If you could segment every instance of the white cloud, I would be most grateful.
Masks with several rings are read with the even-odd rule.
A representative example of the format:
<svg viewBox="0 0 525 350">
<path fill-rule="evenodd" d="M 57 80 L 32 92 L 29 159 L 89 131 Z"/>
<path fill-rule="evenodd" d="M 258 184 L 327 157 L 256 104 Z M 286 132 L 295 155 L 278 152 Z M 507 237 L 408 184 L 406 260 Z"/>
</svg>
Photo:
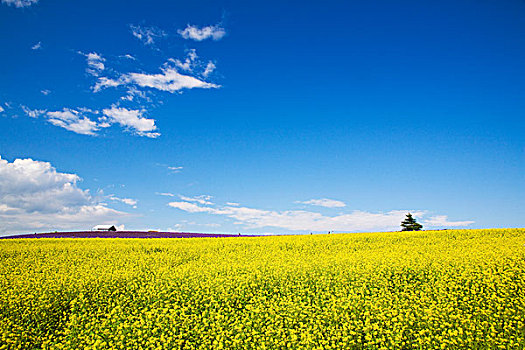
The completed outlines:
<svg viewBox="0 0 525 350">
<path fill-rule="evenodd" d="M 21 107 L 25 114 L 30 117 L 32 118 L 36 118 L 46 113 L 46 110 L 37 110 L 39 109 L 32 110 L 26 106 L 22 105 Z"/>
<path fill-rule="evenodd" d="M 130 29 L 134 37 L 138 39 L 146 45 L 150 45 L 154 44 L 157 38 L 162 38 L 168 35 L 162 30 L 158 28 L 154 27 L 144 27 L 137 25 L 129 25 Z"/>
<path fill-rule="evenodd" d="M 41 93 L 46 96 L 50 94 L 51 92 L 50 90 L 44 89 L 46 90 L 41 90 Z"/>
<path fill-rule="evenodd" d="M 213 198 L 214 197 L 207 195 L 201 195 L 192 197 L 188 197 L 181 195 L 179 195 L 179 198 L 182 200 L 190 202 L 194 202 L 198 203 L 202 205 L 212 205 L 215 204 L 209 200 Z"/>
<path fill-rule="evenodd" d="M 119 124 L 134 131 L 138 135 L 153 138 L 160 136 L 160 134 L 156 132 L 152 132 L 158 128 L 155 125 L 155 120 L 142 117 L 144 111 L 138 110 L 130 110 L 125 108 L 121 108 L 113 106 L 109 109 L 103 109 L 103 114 L 108 117 L 111 121 Z"/>
<path fill-rule="evenodd" d="M 92 91 L 97 92 L 108 87 L 116 87 L 122 85 L 134 85 L 165 91 L 172 93 L 183 89 L 204 88 L 218 88 L 221 86 L 214 84 L 205 82 L 194 77 L 187 75 L 180 74 L 175 67 L 167 67 L 161 69 L 162 73 L 158 74 L 134 73 L 123 74 L 119 79 L 112 79 L 104 77 L 99 78 Z"/>
<path fill-rule="evenodd" d="M 91 108 L 82 107 L 77 108 L 78 111 L 83 113 L 98 114 L 99 114 L 99 111 L 90 109 Z"/>
<path fill-rule="evenodd" d="M 178 232 L 182 231 L 184 226 L 181 224 L 175 224 L 170 227 L 166 229 L 166 232 Z"/>
<path fill-rule="evenodd" d="M 222 225 L 215 223 L 199 223 L 192 221 L 182 220 L 181 223 L 176 224 L 166 230 L 169 232 L 170 231 L 191 230 L 193 229 L 193 230 L 197 227 L 204 227 L 208 228 L 209 227 L 214 228 L 219 227 Z"/>
<path fill-rule="evenodd" d="M 195 49 L 190 49 L 184 61 L 177 59 L 170 58 L 168 61 L 173 63 L 175 67 L 180 69 L 186 72 L 192 73 L 196 73 L 198 67 L 201 71 L 200 74 L 206 78 L 216 69 L 216 65 L 211 61 L 206 64 L 200 60 L 197 54 Z M 168 65 L 166 64 L 163 66 L 168 67 Z"/>
<path fill-rule="evenodd" d="M 336 208 L 345 207 L 346 205 L 344 202 L 336 200 L 323 198 L 325 199 L 314 199 L 306 201 L 300 202 L 302 201 L 297 201 L 297 203 L 299 203 L 316 206 L 320 206 L 330 208 Z"/>
<path fill-rule="evenodd" d="M 0 108 L 0 112 L 4 112 L 4 109 L 1 105 Z"/>
<path fill-rule="evenodd" d="M 112 87 L 117 87 L 126 83 L 122 80 L 115 80 L 110 78 L 104 77 L 99 77 L 99 78 L 93 89 L 94 92 L 97 92 L 105 88 Z"/>
<path fill-rule="evenodd" d="M 423 222 L 424 226 L 431 227 L 450 227 L 463 226 L 467 226 L 474 223 L 474 221 L 448 221 L 448 216 L 444 215 L 439 215 L 437 216 L 433 216 Z"/>
<path fill-rule="evenodd" d="M 188 202 L 170 202 L 168 205 L 174 208 L 177 208 L 191 213 L 202 212 L 210 212 L 214 210 L 214 209 L 206 207 L 201 207 L 196 204 Z"/>
<path fill-rule="evenodd" d="M 187 55 L 187 56 L 183 62 L 178 59 L 175 59 L 171 58 L 168 60 L 172 62 L 176 65 L 175 66 L 185 71 L 192 72 L 195 65 L 195 63 L 198 57 L 195 49 L 190 49 Z"/>
<path fill-rule="evenodd" d="M 227 205 L 232 206 L 240 206 L 240 203 L 232 202 L 226 202 Z"/>
<path fill-rule="evenodd" d="M 103 63 L 106 60 L 103 58 L 98 54 L 94 52 L 92 53 L 88 53 L 86 57 L 87 57 L 87 61 L 89 66 L 95 69 L 100 70 L 104 70 L 105 67 Z"/>
<path fill-rule="evenodd" d="M 178 30 L 178 32 L 183 38 L 187 39 L 191 39 L 197 41 L 202 41 L 210 38 L 214 40 L 219 40 L 224 37 L 226 33 L 225 29 L 217 25 L 211 26 L 207 26 L 200 28 L 196 26 L 188 24 L 184 30 Z"/>
<path fill-rule="evenodd" d="M 128 74 L 128 79 L 132 82 L 142 87 L 147 87 L 157 89 L 163 91 L 167 91 L 172 93 L 183 89 L 202 88 L 217 88 L 221 86 L 200 80 L 192 76 L 180 74 L 175 68 L 162 69 L 163 74 L 152 74 L 132 73 Z"/>
<path fill-rule="evenodd" d="M 258 229 L 268 227 L 273 227 L 282 229 L 320 232 L 333 230 L 342 232 L 361 231 L 390 230 L 399 230 L 400 223 L 405 217 L 407 210 L 396 210 L 385 212 L 374 213 L 361 211 L 354 211 L 350 213 L 333 216 L 326 216 L 316 212 L 299 210 L 277 211 L 257 209 L 245 207 L 232 206 L 228 206 L 217 208 L 200 206 L 194 203 L 186 201 L 177 201 L 168 203 L 169 206 L 192 213 L 207 213 L 217 215 L 225 216 L 236 220 L 235 224 L 243 225 L 247 228 L 252 229 Z M 414 217 L 420 217 L 425 213 L 422 211 L 411 211 Z"/>
<path fill-rule="evenodd" d="M 129 198 L 120 198 L 110 194 L 109 199 L 114 201 L 118 201 L 125 204 L 134 207 L 132 208 L 137 208 L 136 205 L 138 202 L 137 200 Z"/>
<path fill-rule="evenodd" d="M 61 111 L 46 112 L 46 116 L 49 122 L 56 126 L 58 126 L 70 131 L 74 132 L 78 134 L 89 135 L 95 135 L 98 130 L 102 127 L 106 127 L 110 125 L 99 124 L 96 122 L 84 116 L 78 111 L 71 109 L 65 108 Z"/>
<path fill-rule="evenodd" d="M 175 197 L 175 196 L 174 194 L 165 192 L 166 193 L 155 193 L 162 196 Z"/>
<path fill-rule="evenodd" d="M 127 90 L 127 95 L 121 97 L 121 100 L 133 101 L 135 100 L 136 102 L 139 98 L 148 102 L 152 102 L 152 101 L 147 95 L 145 91 L 140 91 L 137 87 L 133 86 L 129 86 Z"/>
<path fill-rule="evenodd" d="M 200 76 L 206 78 L 216 67 L 211 61 L 206 65 L 198 59 L 198 55 L 194 49 L 187 50 L 187 55 L 184 60 L 169 58 L 160 68 L 161 73 L 153 74 L 141 72 L 134 72 L 124 73 L 114 77 L 100 76 L 92 89 L 95 93 L 107 88 L 123 86 L 127 87 L 129 93 L 120 99 L 133 101 L 136 96 L 147 100 L 146 92 L 140 88 L 148 88 L 173 93 L 184 89 L 203 88 L 207 89 L 214 88 L 220 88 L 220 85 L 209 83 L 195 76 Z M 183 75 L 180 71 L 187 72 Z"/>
<path fill-rule="evenodd" d="M 39 40 L 39 42 L 32 46 L 31 49 L 34 50 L 38 50 L 42 48 L 41 42 Z"/>
<path fill-rule="evenodd" d="M 208 77 L 210 73 L 211 74 L 216 68 L 216 66 L 213 62 L 209 61 L 207 65 L 203 73 L 202 73 L 204 77 Z"/>
<path fill-rule="evenodd" d="M 96 76 L 98 76 L 105 68 L 105 64 L 104 66 L 105 59 L 99 54 L 95 52 L 93 52 L 86 54 L 85 54 L 81 52 L 78 53 L 86 57 L 86 59 L 88 67 L 86 70 L 89 74 Z"/>
<path fill-rule="evenodd" d="M 184 168 L 181 166 L 168 166 L 168 169 L 173 173 L 178 173 Z"/>
<path fill-rule="evenodd" d="M 136 135 L 154 138 L 160 136 L 160 133 L 154 132 L 157 128 L 155 125 L 155 120 L 142 117 L 144 110 L 131 110 L 113 105 L 110 108 L 102 110 L 102 116 L 100 116 L 100 112 L 86 108 L 71 109 L 65 108 L 61 111 L 54 111 L 50 112 L 40 111 L 36 111 L 41 113 L 45 112 L 46 117 L 50 123 L 76 133 L 87 135 L 95 135 L 100 129 L 109 127 L 115 123 L 120 125 L 131 131 Z M 85 116 L 89 114 L 99 115 L 96 121 Z M 28 109 L 26 113 L 31 116 L 37 112 Z"/>
<path fill-rule="evenodd" d="M 37 0 L 2 0 L 2 3 L 4 3 L 10 6 L 12 5 L 18 8 L 27 7 L 37 3 L 39 1 Z"/>
<path fill-rule="evenodd" d="M 135 60 L 137 59 L 133 56 L 129 54 L 124 54 L 126 55 L 120 56 L 122 57 L 133 60 Z"/>
<path fill-rule="evenodd" d="M 88 229 L 97 223 L 111 221 L 126 216 L 127 214 L 107 207 L 95 199 L 89 192 L 78 187 L 77 183 L 81 180 L 78 175 L 58 172 L 50 163 L 28 159 L 16 159 L 11 163 L 0 157 L 0 233 L 17 233 L 25 231 L 32 231 L 74 229 Z"/>
</svg>

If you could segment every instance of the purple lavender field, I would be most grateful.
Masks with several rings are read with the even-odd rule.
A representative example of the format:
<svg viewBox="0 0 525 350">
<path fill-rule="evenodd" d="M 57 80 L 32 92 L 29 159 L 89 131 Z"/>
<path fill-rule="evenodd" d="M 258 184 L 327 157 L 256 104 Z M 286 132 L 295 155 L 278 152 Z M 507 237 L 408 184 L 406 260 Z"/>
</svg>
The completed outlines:
<svg viewBox="0 0 525 350">
<path fill-rule="evenodd" d="M 13 235 L 0 237 L 0 239 L 38 238 L 193 238 L 216 237 L 241 237 L 241 235 L 223 234 L 210 234 L 200 233 L 178 232 L 165 232 L 143 231 L 78 231 L 74 232 L 61 232 L 41 233 L 31 234 Z"/>
</svg>

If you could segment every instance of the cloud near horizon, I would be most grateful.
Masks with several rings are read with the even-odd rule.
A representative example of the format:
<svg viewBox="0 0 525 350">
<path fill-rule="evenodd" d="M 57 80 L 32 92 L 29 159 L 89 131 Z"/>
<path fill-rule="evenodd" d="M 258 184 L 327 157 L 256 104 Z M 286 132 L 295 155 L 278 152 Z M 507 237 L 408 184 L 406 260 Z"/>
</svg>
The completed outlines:
<svg viewBox="0 0 525 350">
<path fill-rule="evenodd" d="M 50 163 L 31 159 L 15 159 L 12 163 L 0 157 L 0 234 L 28 232 L 44 230 L 48 231 L 68 229 L 89 229 L 94 225 L 106 222 L 114 222 L 125 217 L 130 214 L 109 208 L 90 194 L 89 190 L 83 190 L 77 186 L 81 179 L 78 175 L 58 172 Z"/>
<path fill-rule="evenodd" d="M 218 207 L 199 205 L 192 201 L 175 201 L 167 204 L 171 207 L 191 213 L 206 213 L 228 217 L 236 220 L 235 224 L 242 225 L 248 229 L 277 228 L 293 231 L 309 231 L 313 232 L 336 231 L 342 232 L 398 230 L 400 223 L 405 217 L 406 213 L 410 211 L 414 217 L 421 219 L 427 212 L 420 210 L 396 210 L 375 213 L 356 210 L 349 213 L 332 216 L 327 216 L 316 212 L 301 210 L 291 210 L 279 211 L 258 209 L 233 205 Z M 437 224 L 439 219 L 439 226 L 464 226 L 472 223 L 471 221 L 453 222 L 448 222 L 446 216 L 432 217 L 429 221 Z M 184 196 L 179 198 L 185 200 Z"/>
<path fill-rule="evenodd" d="M 336 200 L 324 198 L 322 199 L 313 199 L 306 201 L 297 201 L 297 203 L 305 204 L 314 206 L 318 206 L 330 208 L 339 208 L 347 206 L 344 202 Z"/>
<path fill-rule="evenodd" d="M 449 221 L 447 216 L 445 215 L 439 215 L 437 216 L 433 216 L 428 219 L 423 221 L 423 224 L 428 227 L 450 227 L 467 226 L 476 222 L 472 221 Z"/>
</svg>

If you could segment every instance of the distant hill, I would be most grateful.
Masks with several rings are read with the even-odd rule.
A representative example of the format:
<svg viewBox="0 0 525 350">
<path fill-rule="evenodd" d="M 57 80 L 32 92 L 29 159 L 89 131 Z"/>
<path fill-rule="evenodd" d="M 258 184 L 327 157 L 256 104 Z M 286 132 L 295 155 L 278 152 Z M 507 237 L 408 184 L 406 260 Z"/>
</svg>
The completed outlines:
<svg viewBox="0 0 525 350">
<path fill-rule="evenodd" d="M 224 234 L 210 234 L 200 233 L 178 232 L 164 232 L 142 231 L 78 231 L 76 232 L 56 232 L 31 234 L 13 235 L 0 237 L 0 239 L 40 238 L 193 238 L 216 237 L 239 237 L 242 235 Z"/>
</svg>

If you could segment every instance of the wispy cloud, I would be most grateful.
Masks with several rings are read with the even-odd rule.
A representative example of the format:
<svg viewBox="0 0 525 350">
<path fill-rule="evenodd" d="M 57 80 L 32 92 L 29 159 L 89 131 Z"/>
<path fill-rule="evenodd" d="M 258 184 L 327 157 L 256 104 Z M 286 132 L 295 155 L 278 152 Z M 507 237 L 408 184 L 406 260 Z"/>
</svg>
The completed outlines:
<svg viewBox="0 0 525 350">
<path fill-rule="evenodd" d="M 22 105 L 23 112 L 27 115 L 34 118 L 44 115 L 51 124 L 79 134 L 95 136 L 101 129 L 117 124 L 136 135 L 152 138 L 160 137 L 155 119 L 143 117 L 148 113 L 144 103 L 152 104 L 156 99 L 161 103 L 155 92 L 162 91 L 174 93 L 193 88 L 211 89 L 219 88 L 221 86 L 207 81 L 206 77 L 215 69 L 215 65 L 210 61 L 206 66 L 198 57 L 195 49 L 189 49 L 184 59 L 169 59 L 159 68 L 160 72 L 155 73 L 141 72 L 129 72 L 121 73 L 111 67 L 112 59 L 107 60 L 100 53 L 76 51 L 86 58 L 86 72 L 95 77 L 96 81 L 92 87 L 93 92 L 98 92 L 104 89 L 122 87 L 125 92 L 111 107 L 97 111 L 79 108 L 62 108 L 62 110 L 48 111 L 41 109 L 30 109 Z M 154 43 L 154 39 L 167 35 L 164 31 L 157 28 L 136 26 L 129 26 L 135 36 L 148 45 Z M 119 57 L 131 60 L 136 60 L 134 56 L 127 54 Z M 119 105 L 132 103 L 133 108 L 124 108 Z M 181 166 L 169 169 L 173 172 L 180 172 Z M 40 90 L 43 95 L 51 94 L 51 90 Z M 41 41 L 32 47 L 36 49 L 41 48 Z"/>
<path fill-rule="evenodd" d="M 98 92 L 105 88 L 116 87 L 123 85 L 126 83 L 124 79 L 113 79 L 106 77 L 100 77 L 95 85 L 94 84 L 93 90 L 94 92 Z"/>
<path fill-rule="evenodd" d="M 170 66 L 167 62 L 161 69 L 162 73 L 158 74 L 134 73 L 130 73 L 124 76 L 123 77 L 124 82 L 134 84 L 138 86 L 155 89 L 172 93 L 185 89 L 203 88 L 204 89 L 220 88 L 220 85 L 207 82 L 192 75 L 180 74 L 176 66 Z M 169 60 L 172 62 L 176 62 L 175 64 L 185 68 L 191 73 L 195 73 L 196 59 L 198 55 L 191 49 L 185 62 L 183 62 L 176 60 Z"/>
<path fill-rule="evenodd" d="M 167 192 L 158 193 L 158 192 L 155 194 L 162 196 L 175 197 L 175 194 Z"/>
<path fill-rule="evenodd" d="M 38 0 L 2 0 L 2 3 L 4 3 L 10 6 L 14 6 L 18 8 L 28 7 L 38 2 Z"/>
<path fill-rule="evenodd" d="M 320 206 L 330 208 L 339 208 L 347 206 L 344 202 L 336 200 L 324 198 L 322 199 L 313 199 L 306 201 L 297 201 L 297 203 L 299 203 L 316 206 Z"/>
<path fill-rule="evenodd" d="M 214 203 L 210 201 L 213 197 L 209 195 L 201 195 L 192 197 L 182 196 L 184 195 L 179 195 L 179 198 L 182 200 L 190 202 L 194 202 L 198 203 L 202 205 L 213 205 Z"/>
<path fill-rule="evenodd" d="M 32 118 L 37 118 L 42 115 L 46 113 L 46 110 L 41 110 L 35 109 L 33 110 L 24 105 L 21 105 L 22 110 L 23 110 L 26 115 Z"/>
<path fill-rule="evenodd" d="M 4 112 L 4 109 L 1 105 L 0 108 L 0 112 Z"/>
<path fill-rule="evenodd" d="M 295 210 L 277 211 L 252 208 L 235 205 L 220 206 L 216 207 L 194 201 L 190 201 L 180 195 L 181 201 L 169 202 L 169 206 L 191 213 L 204 213 L 228 217 L 236 220 L 235 224 L 242 225 L 249 229 L 276 228 L 294 231 L 308 231 L 319 232 L 335 230 L 341 232 L 386 230 L 399 230 L 400 223 L 405 217 L 406 213 L 410 211 L 414 217 L 420 219 L 425 216 L 425 211 L 419 210 L 394 210 L 386 212 L 370 212 L 355 210 L 351 212 L 333 216 L 327 216 L 317 212 L 302 210 Z M 423 223 L 445 224 L 451 226 L 467 225 L 472 223 L 471 221 L 455 222 L 448 222 L 443 215 L 431 218 Z"/>
<path fill-rule="evenodd" d="M 192 72 L 198 57 L 195 49 L 190 49 L 188 52 L 187 56 L 184 61 L 182 61 L 178 59 L 174 59 L 172 58 L 168 60 L 172 62 L 176 65 L 175 66 L 183 70 L 188 72 Z"/>
<path fill-rule="evenodd" d="M 50 90 L 44 89 L 45 90 L 41 90 L 41 93 L 46 96 L 50 94 L 51 92 Z"/>
<path fill-rule="evenodd" d="M 94 93 L 106 88 L 111 87 L 116 87 L 122 85 L 129 85 L 133 84 L 142 87 L 150 88 L 162 91 L 166 91 L 172 93 L 185 89 L 202 88 L 206 89 L 213 88 L 218 88 L 221 86 L 211 83 L 209 83 L 189 75 L 180 74 L 175 67 L 161 68 L 162 73 L 158 74 L 134 73 L 125 74 L 118 79 L 112 79 L 104 77 L 100 78 L 93 88 Z"/>
<path fill-rule="evenodd" d="M 185 89 L 202 88 L 207 89 L 220 87 L 220 85 L 209 83 L 189 75 L 180 74 L 175 67 L 166 67 L 161 69 L 162 73 L 157 74 L 133 73 L 124 74 L 119 79 L 112 79 L 104 77 L 100 78 L 93 88 L 94 93 L 106 88 L 111 87 L 116 87 L 122 85 L 136 85 L 143 88 L 149 88 L 172 93 Z"/>
<path fill-rule="evenodd" d="M 203 73 L 201 74 L 205 77 L 207 77 L 216 69 L 216 65 L 212 62 L 210 60 L 206 66 L 206 67 Z"/>
<path fill-rule="evenodd" d="M 102 110 L 103 114 L 108 117 L 110 122 L 118 123 L 138 135 L 153 138 L 160 136 L 160 133 L 154 132 L 157 128 L 155 125 L 155 120 L 142 117 L 144 110 L 133 110 L 115 106 L 110 107 L 112 108 Z"/>
<path fill-rule="evenodd" d="M 192 213 L 205 212 L 211 213 L 215 213 L 216 209 L 207 207 L 202 207 L 194 203 L 186 202 L 170 202 L 168 205 L 174 208 L 175 208 Z"/>
<path fill-rule="evenodd" d="M 218 25 L 206 26 L 200 28 L 194 25 L 189 25 L 183 30 L 178 30 L 178 33 L 185 39 L 189 39 L 197 41 L 202 41 L 210 38 L 214 40 L 219 40 L 224 37 L 226 33 L 225 29 Z"/>
<path fill-rule="evenodd" d="M 436 216 L 433 216 L 428 219 L 423 221 L 424 226 L 431 227 L 454 227 L 467 226 L 474 223 L 474 221 L 450 221 L 448 220 L 448 216 L 444 215 L 440 215 Z"/>
<path fill-rule="evenodd" d="M 135 199 L 127 198 L 123 198 L 117 197 L 113 195 L 110 195 L 108 198 L 111 200 L 120 202 L 133 207 L 133 208 L 137 208 L 136 204 L 139 202 Z"/>
<path fill-rule="evenodd" d="M 151 100 L 147 95 L 145 91 L 140 91 L 137 87 L 133 86 L 129 86 L 127 90 L 127 94 L 123 96 L 121 96 L 120 100 L 131 101 L 135 101 L 139 99 L 147 101 L 147 102 L 151 102 Z"/>
<path fill-rule="evenodd" d="M 127 109 L 113 105 L 109 108 L 103 109 L 102 112 L 85 108 L 78 108 L 74 109 L 66 108 L 60 111 L 55 111 L 31 110 L 24 106 L 22 106 L 26 114 L 32 117 L 37 117 L 44 114 L 48 121 L 54 125 L 79 134 L 95 136 L 100 129 L 107 128 L 115 124 L 118 124 L 135 135 L 153 138 L 159 137 L 161 133 L 155 132 L 157 129 L 154 119 L 149 119 L 142 116 L 146 111 L 140 110 Z M 92 115 L 91 119 L 88 115 Z"/>
<path fill-rule="evenodd" d="M 200 223 L 192 221 L 182 220 L 181 219 L 180 223 L 175 224 L 168 228 L 167 229 L 166 231 L 171 232 L 173 232 L 185 230 L 195 230 L 195 228 L 200 227 L 213 228 L 220 227 L 220 224 L 214 223 Z"/>
<path fill-rule="evenodd" d="M 38 50 L 42 48 L 41 42 L 39 40 L 39 42 L 32 46 L 31 49 L 34 50 Z"/>
<path fill-rule="evenodd" d="M 143 44 L 148 45 L 153 45 L 157 39 L 167 36 L 166 32 L 156 27 L 145 27 L 138 25 L 129 25 L 130 29 L 133 36 L 140 40 Z"/>
<path fill-rule="evenodd" d="M 81 52 L 77 52 L 80 54 L 86 57 L 86 59 L 88 67 L 86 70 L 89 74 L 96 76 L 98 76 L 105 68 L 105 64 L 104 66 L 105 59 L 99 54 L 95 52 L 88 53 L 86 54 Z"/>
<path fill-rule="evenodd" d="M 297 210 L 280 211 L 265 210 L 246 207 L 228 206 L 217 208 L 200 206 L 191 202 L 175 201 L 177 202 L 170 202 L 168 206 L 192 213 L 207 213 L 217 215 L 225 216 L 236 220 L 236 224 L 242 225 L 250 229 L 256 229 L 271 227 L 296 231 L 313 231 L 317 232 L 337 230 L 338 231 L 359 231 L 388 230 L 397 229 L 407 211 L 405 210 L 397 210 L 384 213 L 375 213 L 359 211 L 354 211 L 348 214 L 343 214 L 336 216 L 326 216 L 316 212 Z M 424 213 L 420 211 L 411 211 L 415 217 L 420 216 Z"/>
<path fill-rule="evenodd" d="M 46 116 L 49 122 L 56 126 L 58 126 L 70 131 L 74 132 L 78 134 L 89 135 L 95 135 L 100 128 L 109 126 L 110 125 L 100 124 L 83 115 L 79 111 L 72 109 L 65 108 L 61 111 L 55 111 L 47 112 Z"/>
<path fill-rule="evenodd" d="M 173 173 L 180 173 L 183 168 L 182 166 L 168 166 L 168 169 Z"/>
<path fill-rule="evenodd" d="M 77 184 L 81 179 L 78 175 L 58 172 L 50 163 L 29 159 L 15 159 L 12 163 L 0 157 L 0 233 L 16 233 L 24 231 L 71 229 L 87 229 L 100 222 L 111 221 L 124 217 L 128 214 L 107 207 L 91 195 L 89 191 L 79 188 Z"/>
</svg>

